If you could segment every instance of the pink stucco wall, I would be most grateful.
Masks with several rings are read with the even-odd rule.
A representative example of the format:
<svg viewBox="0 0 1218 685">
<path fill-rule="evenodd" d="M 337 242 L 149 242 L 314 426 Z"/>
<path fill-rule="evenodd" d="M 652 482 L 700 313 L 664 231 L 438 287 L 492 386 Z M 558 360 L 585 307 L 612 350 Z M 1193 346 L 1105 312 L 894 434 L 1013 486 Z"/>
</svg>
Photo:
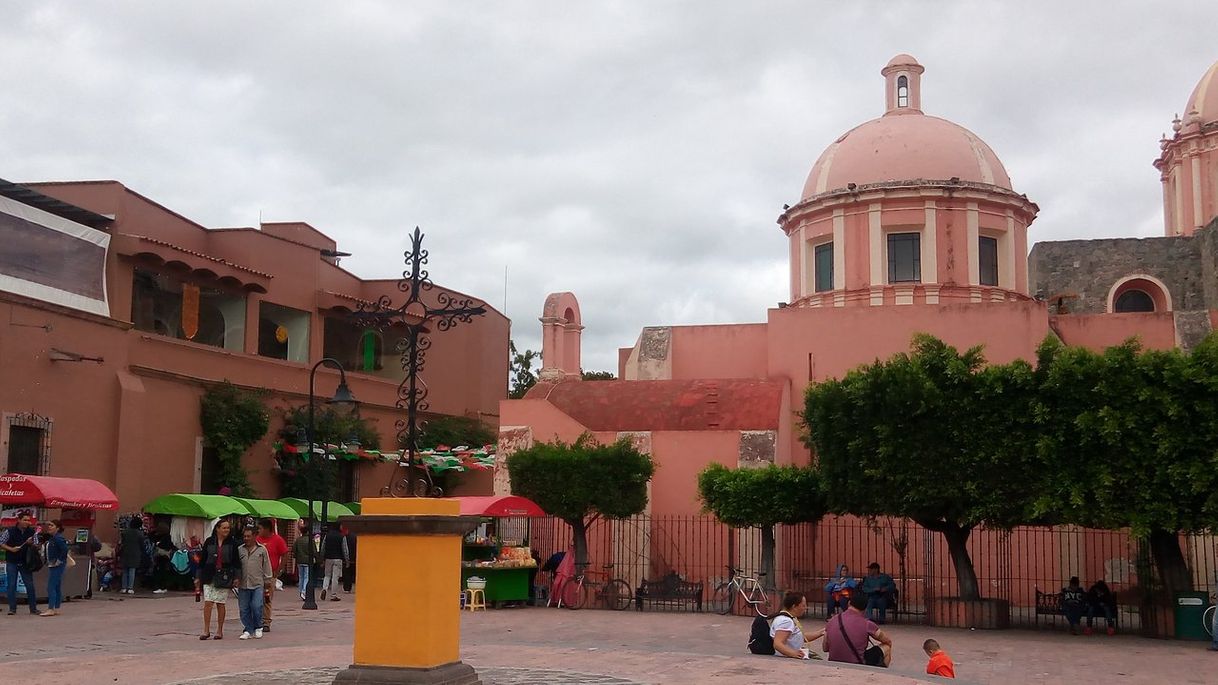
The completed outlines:
<svg viewBox="0 0 1218 685">
<path fill-rule="evenodd" d="M 766 357 L 766 324 L 758 323 L 672 327 L 672 379 L 733 378 L 765 378 L 767 370 Z"/>
<path fill-rule="evenodd" d="M 1069 315 L 1053 317 L 1052 326 L 1066 344 L 1086 347 L 1097 350 L 1120 344 L 1135 336 L 1146 349 L 1171 349 L 1177 344 L 1173 312 L 1141 313 Z"/>
</svg>

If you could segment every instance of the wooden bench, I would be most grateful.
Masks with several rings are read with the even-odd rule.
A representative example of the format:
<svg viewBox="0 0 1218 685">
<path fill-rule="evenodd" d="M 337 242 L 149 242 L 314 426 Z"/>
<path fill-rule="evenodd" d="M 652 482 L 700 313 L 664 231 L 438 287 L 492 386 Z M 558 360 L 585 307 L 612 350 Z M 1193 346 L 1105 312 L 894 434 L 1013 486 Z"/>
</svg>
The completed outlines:
<svg viewBox="0 0 1218 685">
<path fill-rule="evenodd" d="M 1064 616 L 1062 609 L 1062 592 L 1050 593 L 1041 592 L 1037 586 L 1035 592 L 1035 624 L 1039 626 L 1039 616 L 1045 615 L 1050 616 Z M 1114 610 L 1113 615 L 1114 625 L 1119 625 L 1119 610 Z M 1086 619 L 1090 603 L 1084 603 L 1084 610 L 1080 616 Z M 1102 613 L 1096 617 L 1103 618 Z"/>
<path fill-rule="evenodd" d="M 692 605 L 697 612 L 702 610 L 704 583 L 683 580 L 676 572 L 670 572 L 659 580 L 651 581 L 644 579 L 641 584 L 636 590 L 635 597 L 636 609 L 641 612 L 645 601 L 653 604 L 660 603 L 679 606 Z"/>
</svg>

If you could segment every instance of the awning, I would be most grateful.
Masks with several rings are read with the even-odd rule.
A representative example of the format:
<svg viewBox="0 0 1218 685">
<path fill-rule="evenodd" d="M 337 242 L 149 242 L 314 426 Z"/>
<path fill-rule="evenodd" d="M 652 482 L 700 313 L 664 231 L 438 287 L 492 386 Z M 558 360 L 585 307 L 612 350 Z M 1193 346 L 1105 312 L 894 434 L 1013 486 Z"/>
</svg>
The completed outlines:
<svg viewBox="0 0 1218 685">
<path fill-rule="evenodd" d="M 143 509 L 146 513 L 173 515 L 212 519 L 234 514 L 249 514 L 247 507 L 235 499 L 227 496 L 196 494 L 168 494 L 157 498 L 147 504 Z"/>
<path fill-rule="evenodd" d="M 43 476 L 33 476 L 21 474 L 6 474 L 0 477 L 0 503 L 38 505 L 50 508 L 97 510 L 113 510 L 118 508 L 118 499 L 109 488 L 97 481 L 86 479 Z"/>
<path fill-rule="evenodd" d="M 338 502 L 329 502 L 326 506 L 327 522 L 336 522 L 340 516 L 355 516 L 354 512 Z M 297 498 L 282 498 L 278 501 L 294 510 L 298 518 L 308 518 L 308 501 Z M 314 519 L 321 519 L 322 513 L 322 502 L 314 500 Z"/>
<path fill-rule="evenodd" d="M 534 502 L 524 497 L 511 495 L 497 496 L 458 497 L 450 498 L 460 503 L 460 515 L 494 517 L 543 517 L 547 514 Z"/>
<path fill-rule="evenodd" d="M 244 505 L 248 512 L 256 517 L 286 520 L 295 520 L 299 517 L 295 510 L 283 502 L 272 500 L 232 497 L 232 499 Z"/>
</svg>

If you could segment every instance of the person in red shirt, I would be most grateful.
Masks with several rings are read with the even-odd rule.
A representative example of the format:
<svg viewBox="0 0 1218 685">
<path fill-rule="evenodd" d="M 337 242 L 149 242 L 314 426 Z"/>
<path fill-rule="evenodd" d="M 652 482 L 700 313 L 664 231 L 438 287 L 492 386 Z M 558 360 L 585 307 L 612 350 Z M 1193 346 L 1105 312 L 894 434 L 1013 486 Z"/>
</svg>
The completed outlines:
<svg viewBox="0 0 1218 685">
<path fill-rule="evenodd" d="M 285 540 L 274 531 L 273 520 L 264 518 L 259 521 L 259 533 L 256 541 L 266 547 L 269 556 L 273 574 L 276 579 L 279 578 L 281 561 L 288 551 L 288 547 Z M 273 584 L 263 595 L 262 631 L 266 632 L 270 631 L 272 620 L 272 601 L 276 586 Z"/>
<path fill-rule="evenodd" d="M 926 673 L 933 675 L 953 679 L 955 678 L 954 663 L 948 654 L 942 650 L 938 642 L 933 639 L 927 639 L 923 645 L 924 650 L 929 657 Z"/>
</svg>

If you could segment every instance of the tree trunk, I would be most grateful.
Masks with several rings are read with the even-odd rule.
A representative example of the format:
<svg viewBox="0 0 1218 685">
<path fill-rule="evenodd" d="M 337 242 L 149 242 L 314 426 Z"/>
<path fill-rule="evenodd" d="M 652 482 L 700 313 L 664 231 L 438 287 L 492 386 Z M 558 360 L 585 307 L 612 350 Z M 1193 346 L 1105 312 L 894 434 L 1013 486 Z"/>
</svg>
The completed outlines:
<svg viewBox="0 0 1218 685">
<path fill-rule="evenodd" d="M 583 519 L 579 519 L 572 521 L 568 521 L 572 528 L 573 536 L 573 542 L 575 550 L 575 560 L 577 564 L 584 564 L 588 562 L 587 538 L 587 525 Z"/>
<path fill-rule="evenodd" d="M 1149 541 L 1152 555 L 1162 583 L 1170 598 L 1174 593 L 1193 590 L 1192 578 L 1179 543 L 1178 533 L 1159 529 L 1150 532 Z"/>
<path fill-rule="evenodd" d="M 777 585 L 775 575 L 775 551 L 776 543 L 774 526 L 761 526 L 762 544 L 761 566 L 760 571 L 763 575 L 760 582 L 766 589 L 774 589 Z"/>
<path fill-rule="evenodd" d="M 946 540 L 949 552 L 957 575 L 960 599 L 967 600 L 981 600 L 975 569 L 967 548 L 967 542 L 971 532 L 971 527 L 962 527 L 953 523 L 947 523 L 941 531 Z"/>
</svg>

